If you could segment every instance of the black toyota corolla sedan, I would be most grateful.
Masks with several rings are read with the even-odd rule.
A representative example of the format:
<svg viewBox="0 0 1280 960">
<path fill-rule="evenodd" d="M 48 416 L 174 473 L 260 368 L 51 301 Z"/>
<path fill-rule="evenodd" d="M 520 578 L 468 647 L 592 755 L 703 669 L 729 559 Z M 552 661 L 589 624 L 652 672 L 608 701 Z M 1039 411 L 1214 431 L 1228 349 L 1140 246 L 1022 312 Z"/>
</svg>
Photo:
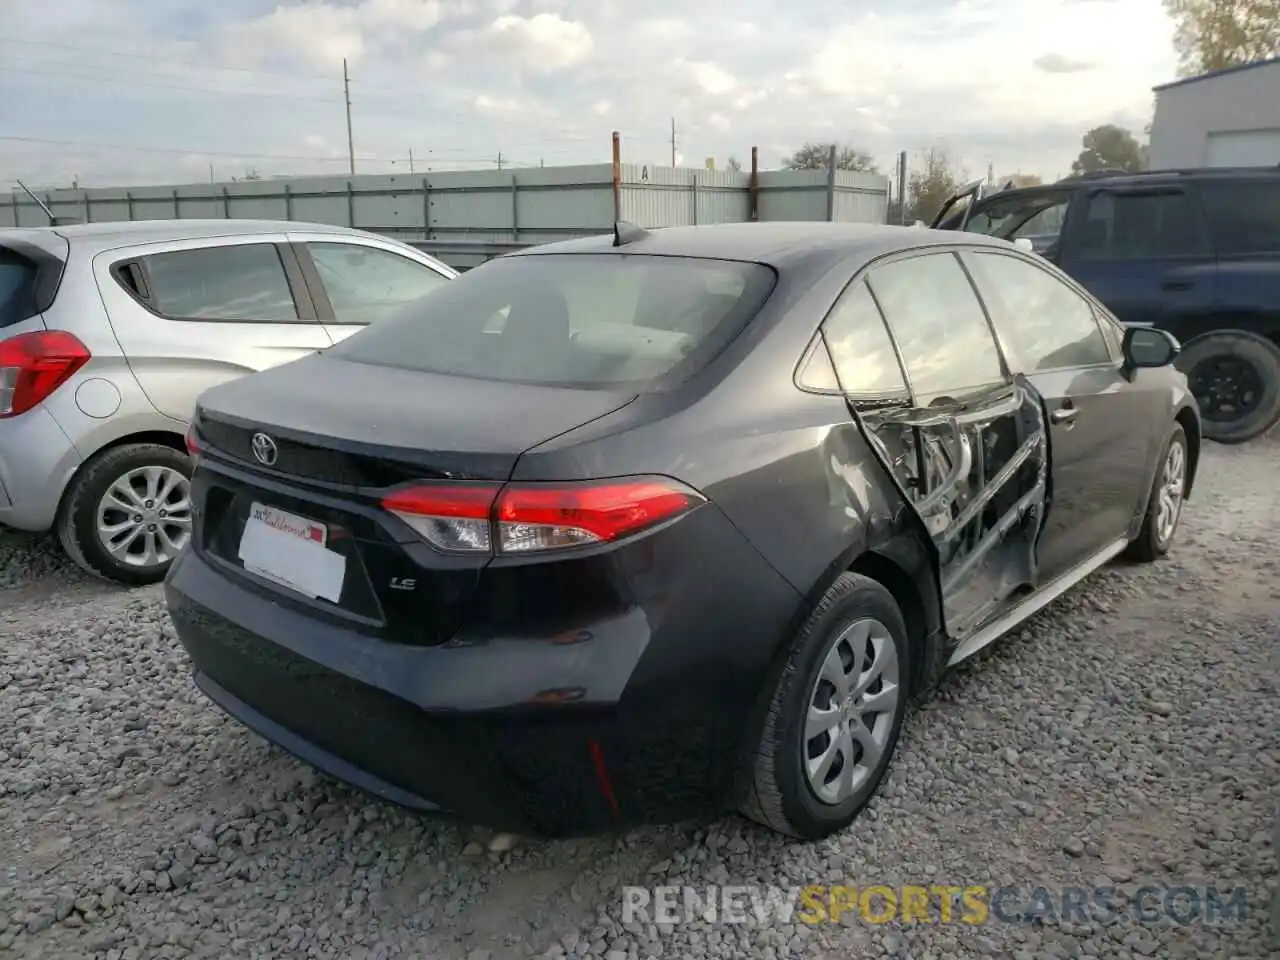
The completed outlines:
<svg viewBox="0 0 1280 960">
<path fill-rule="evenodd" d="M 786 835 L 817 839 L 847 826 L 876 789 L 893 754 L 906 709 L 941 676 L 1118 554 L 1149 562 L 1167 552 L 1195 476 L 1201 433 L 1197 408 L 1173 362 L 1179 345 L 1161 330 L 1121 327 L 1096 300 L 1052 265 L 999 239 L 911 228 L 780 222 L 646 230 L 620 223 L 611 236 L 552 244 L 494 260 L 329 350 L 205 392 L 192 425 L 194 536 L 167 578 L 167 602 L 201 691 L 232 716 L 312 765 L 390 801 L 518 832 L 555 836 L 738 809 Z"/>
</svg>

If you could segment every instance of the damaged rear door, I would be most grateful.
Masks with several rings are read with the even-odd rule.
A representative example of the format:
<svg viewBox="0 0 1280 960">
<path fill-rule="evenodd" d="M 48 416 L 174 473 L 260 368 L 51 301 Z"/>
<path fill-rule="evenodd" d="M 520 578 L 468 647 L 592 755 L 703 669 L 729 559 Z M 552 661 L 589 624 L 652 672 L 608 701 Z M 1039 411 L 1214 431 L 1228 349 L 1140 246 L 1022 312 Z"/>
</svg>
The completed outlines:
<svg viewBox="0 0 1280 960">
<path fill-rule="evenodd" d="M 895 258 L 873 267 L 866 276 L 867 301 L 891 335 L 894 358 L 905 384 L 906 402 L 887 404 L 860 393 L 857 385 L 869 376 L 855 350 L 841 350 L 830 331 L 828 342 L 846 393 L 876 448 L 926 527 L 938 553 L 940 581 L 948 631 L 954 639 L 964 636 L 999 612 L 1010 598 L 1035 587 L 1038 580 L 1036 544 L 1043 515 L 1047 482 L 1048 440 L 1042 402 L 1030 382 L 1009 373 L 983 308 L 956 253 L 932 251 Z"/>
</svg>

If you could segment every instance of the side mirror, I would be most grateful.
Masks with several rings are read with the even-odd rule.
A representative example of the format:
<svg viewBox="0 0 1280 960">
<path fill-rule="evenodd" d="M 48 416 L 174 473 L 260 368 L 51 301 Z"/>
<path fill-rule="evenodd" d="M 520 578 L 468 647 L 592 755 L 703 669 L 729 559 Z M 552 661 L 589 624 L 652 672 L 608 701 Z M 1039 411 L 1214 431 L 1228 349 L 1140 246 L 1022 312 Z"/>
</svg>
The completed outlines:
<svg viewBox="0 0 1280 960">
<path fill-rule="evenodd" d="M 1181 347 L 1177 339 L 1170 333 L 1153 327 L 1130 326 L 1125 329 L 1122 346 L 1125 367 L 1131 370 L 1163 367 L 1172 364 L 1180 353 Z"/>
<path fill-rule="evenodd" d="M 1013 244 L 1019 249 L 1028 253 L 1035 253 L 1034 243 L 1029 238 L 1021 237 L 1013 239 Z"/>
</svg>

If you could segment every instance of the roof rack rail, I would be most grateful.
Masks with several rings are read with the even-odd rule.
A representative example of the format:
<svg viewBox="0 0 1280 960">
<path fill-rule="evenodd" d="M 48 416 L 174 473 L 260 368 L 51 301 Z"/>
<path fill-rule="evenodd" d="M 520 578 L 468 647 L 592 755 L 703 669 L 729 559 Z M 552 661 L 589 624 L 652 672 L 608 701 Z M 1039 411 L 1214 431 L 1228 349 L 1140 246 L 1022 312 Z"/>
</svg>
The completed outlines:
<svg viewBox="0 0 1280 960">
<path fill-rule="evenodd" d="M 1193 175 L 1237 175 L 1270 173 L 1276 169 L 1280 169 L 1280 163 L 1273 166 L 1194 167 L 1188 168 L 1161 168 L 1136 171 L 1130 171 L 1117 168 L 1106 168 L 1085 173 L 1068 175 L 1058 182 L 1081 181 L 1104 179 L 1115 177 L 1180 176 Z"/>
</svg>

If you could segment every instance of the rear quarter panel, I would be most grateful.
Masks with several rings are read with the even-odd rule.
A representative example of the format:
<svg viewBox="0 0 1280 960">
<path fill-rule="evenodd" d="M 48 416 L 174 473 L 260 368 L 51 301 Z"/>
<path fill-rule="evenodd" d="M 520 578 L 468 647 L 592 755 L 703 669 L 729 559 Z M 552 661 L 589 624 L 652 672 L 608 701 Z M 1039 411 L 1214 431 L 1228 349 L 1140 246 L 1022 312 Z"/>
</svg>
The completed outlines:
<svg viewBox="0 0 1280 960">
<path fill-rule="evenodd" d="M 112 266 L 125 260 L 171 250 L 198 249 L 236 243 L 284 243 L 284 234 L 217 238 L 132 246 L 99 252 L 93 259 L 92 271 L 96 287 L 118 345 L 117 350 L 126 361 L 146 397 L 161 415 L 185 423 L 193 414 L 197 397 L 210 387 L 302 357 L 332 344 L 320 322 L 278 322 L 170 320 L 153 314 L 130 295 L 111 274 Z"/>
<path fill-rule="evenodd" d="M 796 367 L 829 309 L 858 266 L 836 260 L 822 269 L 784 276 L 759 317 L 704 372 L 678 392 L 643 396 L 623 409 L 532 450 L 520 459 L 512 479 L 564 479 L 656 473 L 675 477 L 703 492 L 776 571 L 797 591 L 803 608 L 861 553 L 887 545 L 908 527 L 911 514 L 864 438 L 843 397 L 805 393 L 795 385 Z"/>
</svg>

